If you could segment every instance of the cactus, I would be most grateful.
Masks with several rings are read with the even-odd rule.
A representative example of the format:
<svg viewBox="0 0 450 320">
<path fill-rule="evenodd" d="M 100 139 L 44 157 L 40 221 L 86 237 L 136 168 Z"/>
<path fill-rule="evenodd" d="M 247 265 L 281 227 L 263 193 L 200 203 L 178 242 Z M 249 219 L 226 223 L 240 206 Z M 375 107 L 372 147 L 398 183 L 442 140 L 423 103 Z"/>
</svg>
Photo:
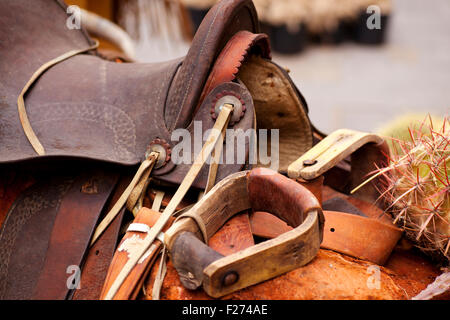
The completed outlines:
<svg viewBox="0 0 450 320">
<path fill-rule="evenodd" d="M 365 183 L 381 175 L 385 178 L 380 194 L 388 206 L 387 210 L 392 214 L 395 223 L 405 231 L 405 236 L 409 239 L 422 251 L 443 265 L 448 265 L 450 258 L 450 151 L 450 118 L 446 117 L 439 128 L 434 128 L 431 116 L 419 125 L 409 129 L 409 139 L 403 140 L 392 137 L 390 161 L 386 168 L 381 168 Z"/>
</svg>

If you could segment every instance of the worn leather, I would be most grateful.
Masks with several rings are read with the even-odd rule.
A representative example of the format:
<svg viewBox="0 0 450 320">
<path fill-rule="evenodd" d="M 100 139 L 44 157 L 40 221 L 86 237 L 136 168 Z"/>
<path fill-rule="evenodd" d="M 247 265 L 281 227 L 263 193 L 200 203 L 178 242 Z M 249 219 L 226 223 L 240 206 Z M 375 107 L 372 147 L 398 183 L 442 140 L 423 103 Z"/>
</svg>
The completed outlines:
<svg viewBox="0 0 450 320">
<path fill-rule="evenodd" d="M 61 200 L 72 184 L 74 178 L 69 175 L 51 178 L 38 182 L 22 194 L 15 202 L 9 211 L 0 233 L 0 299 L 30 299 L 40 273 L 44 265 L 47 248 L 53 225 Z"/>
<path fill-rule="evenodd" d="M 65 273 L 69 265 L 81 266 L 90 237 L 95 226 L 102 208 L 116 182 L 117 173 L 105 170 L 92 171 L 84 168 L 83 172 L 73 170 L 65 174 L 60 174 L 52 178 L 43 178 L 18 198 L 11 208 L 0 232 L 0 251 L 1 255 L 0 278 L 0 299 L 64 299 L 69 291 L 66 284 L 69 274 Z"/>
<path fill-rule="evenodd" d="M 156 139 L 164 141 L 170 151 L 178 141 L 171 141 L 171 135 L 177 129 L 186 129 L 193 135 L 196 120 L 201 124 L 202 135 L 215 124 L 210 111 L 219 96 L 230 92 L 243 100 L 246 110 L 241 120 L 233 125 L 234 129 L 246 130 L 254 126 L 254 110 L 252 97 L 245 85 L 222 81 L 210 87 L 199 104 L 199 100 L 215 60 L 230 38 L 240 31 L 259 32 L 256 10 L 250 0 L 231 0 L 219 2 L 206 16 L 195 37 L 186 57 L 158 64 L 136 63 L 117 63 L 107 60 L 95 51 L 77 55 L 50 68 L 33 85 L 25 97 L 25 105 L 32 127 L 46 150 L 46 156 L 37 156 L 23 132 L 17 110 L 17 99 L 23 87 L 37 69 L 45 63 L 69 51 L 84 49 L 95 43 L 84 30 L 71 30 L 66 27 L 66 5 L 59 1 L 35 0 L 31 2 L 23 0 L 6 0 L 0 2 L 0 128 L 0 163 L 31 161 L 42 163 L 52 160 L 64 162 L 68 159 L 89 159 L 131 166 L 137 165 L 143 158 L 148 146 Z M 62 178 L 51 178 L 38 184 L 29 192 L 20 197 L 9 213 L 0 235 L 0 298 L 38 299 L 62 299 L 67 297 L 69 291 L 62 284 L 62 279 L 67 280 L 66 268 L 68 264 L 81 265 L 92 230 L 114 184 L 110 176 L 101 178 L 100 184 L 110 186 L 102 190 L 102 197 L 94 204 L 79 202 L 81 209 L 78 213 L 75 207 L 62 205 L 77 193 L 76 176 Z M 191 164 L 175 164 L 167 158 L 167 164 L 151 173 L 155 179 L 162 183 L 180 184 Z M 245 164 L 219 165 L 217 182 L 234 172 L 242 170 Z M 207 181 L 208 169 L 204 167 L 192 187 L 203 188 Z M 260 52 L 269 57 L 268 45 L 262 45 Z M 83 216 L 81 220 L 73 221 L 77 213 Z M 53 279 L 58 279 L 57 284 L 48 288 Z M 25 261 L 33 262 L 20 270 Z M 244 149 L 248 156 L 248 142 Z M 257 34 L 258 39 L 265 37 Z"/>
<path fill-rule="evenodd" d="M 53 229 L 48 244 L 44 264 L 32 296 L 33 299 L 44 300 L 65 299 L 70 291 L 67 284 L 68 274 L 66 269 L 70 266 L 75 266 L 81 269 L 82 262 L 89 245 L 89 241 L 104 206 L 118 179 L 118 174 L 113 172 L 104 172 L 100 171 L 92 172 L 86 171 L 78 175 L 61 202 L 58 212 L 53 225 Z M 34 246 L 30 242 L 29 247 Z"/>
<path fill-rule="evenodd" d="M 244 62 L 246 57 L 251 54 L 251 52 L 260 54 L 262 57 L 270 59 L 269 39 L 267 35 L 263 34 L 256 34 L 246 31 L 240 31 L 231 38 L 220 53 L 209 75 L 200 97 L 199 104 L 202 103 L 206 95 L 210 93 L 215 87 L 222 83 L 232 81 L 235 79 L 239 71 L 239 69 Z"/>
<path fill-rule="evenodd" d="M 95 300 L 99 298 L 107 273 L 110 264 L 113 258 L 114 254 L 119 238 L 122 224 L 124 221 L 125 212 L 126 208 L 124 206 L 111 224 L 93 245 L 88 250 L 82 267 L 82 271 L 80 281 L 80 286 L 74 291 L 70 298 L 73 300 Z M 104 211 L 106 213 L 112 208 L 120 196 L 125 190 L 132 178 L 132 175 L 128 173 L 121 178 Z"/>
<path fill-rule="evenodd" d="M 402 234 L 402 230 L 393 225 L 386 224 L 378 220 L 347 213 L 335 211 L 324 211 L 325 221 L 324 236 L 324 240 L 321 245 L 322 248 L 330 249 L 350 256 L 375 263 L 379 265 L 384 265 Z"/>
<path fill-rule="evenodd" d="M 152 245 L 152 250 L 150 254 L 145 254 L 143 258 L 133 269 L 124 282 L 114 297 L 114 300 L 123 300 L 134 299 L 139 292 L 141 286 L 152 265 L 163 247 L 158 239 Z M 142 240 L 148 234 L 134 231 L 128 231 L 123 238 L 118 246 L 110 267 L 99 299 L 104 299 L 114 281 L 131 255 Z M 147 225 L 149 227 L 153 227 L 161 214 L 153 210 L 143 207 L 138 213 L 133 222 Z M 164 231 L 170 226 L 174 219 L 171 219 L 169 223 L 165 228 Z"/>
<path fill-rule="evenodd" d="M 240 30 L 258 32 L 258 24 L 255 10 L 251 1 L 245 0 L 221 1 L 206 16 L 194 39 L 186 58 L 160 63 L 115 63 L 103 59 L 94 52 L 78 55 L 60 63 L 46 71 L 36 82 L 25 98 L 26 109 L 32 126 L 47 153 L 44 157 L 70 157 L 96 159 L 128 165 L 138 164 L 142 159 L 149 144 L 156 138 L 164 139 L 172 148 L 171 133 L 178 128 L 186 128 L 192 125 L 192 120 L 202 121 L 202 134 L 213 125 L 210 113 L 211 99 L 194 115 L 193 111 L 199 98 L 210 69 L 217 55 L 230 37 Z M 71 30 L 66 27 L 66 6 L 59 1 L 36 0 L 31 2 L 23 0 L 9 0 L 0 2 L 0 89 L 2 113 L 0 117 L 0 163 L 36 159 L 37 156 L 24 134 L 17 115 L 17 98 L 21 90 L 33 73 L 44 63 L 66 52 L 91 46 L 93 42 L 83 30 Z M 155 170 L 154 175 L 167 182 L 180 183 L 186 171 L 187 164 L 175 165 L 170 161 L 165 167 Z M 218 180 L 243 167 L 220 165 Z M 202 175 L 193 186 L 204 187 L 206 177 Z M 252 100 L 245 103 L 251 109 Z M 23 12 L 17 16 L 10 12 Z"/>
</svg>

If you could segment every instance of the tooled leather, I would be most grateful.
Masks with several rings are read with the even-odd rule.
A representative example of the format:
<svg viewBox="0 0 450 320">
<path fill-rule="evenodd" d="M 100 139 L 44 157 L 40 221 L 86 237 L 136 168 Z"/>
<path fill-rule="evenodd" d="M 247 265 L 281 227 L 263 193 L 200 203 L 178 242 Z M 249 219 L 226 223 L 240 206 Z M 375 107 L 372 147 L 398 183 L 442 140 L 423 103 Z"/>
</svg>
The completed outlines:
<svg viewBox="0 0 450 320">
<path fill-rule="evenodd" d="M 13 274 L 10 269 L 11 258 L 17 238 L 26 236 L 21 231 L 30 219 L 40 212 L 54 209 L 55 214 L 62 199 L 74 181 L 74 177 L 60 177 L 52 180 L 49 184 L 47 180 L 43 184 L 38 183 L 25 192 L 22 196 L 18 198 L 10 210 L 0 232 L 0 299 L 27 299 L 31 293 L 31 290 L 34 285 L 33 279 L 35 279 L 36 274 Z M 30 266 L 37 274 L 44 261 L 32 261 L 28 258 L 29 268 Z M 21 276 L 25 278 L 21 283 L 12 283 L 14 279 L 9 279 L 10 276 L 14 277 Z M 25 272 L 25 266 L 18 266 L 23 270 L 16 270 L 16 273 Z M 14 285 L 12 288 L 8 285 Z M 15 255 L 19 254 L 16 251 Z"/>
<path fill-rule="evenodd" d="M 208 77 L 201 95 L 198 106 L 199 107 L 207 94 L 219 84 L 224 82 L 231 81 L 235 79 L 240 67 L 251 50 L 258 47 L 262 57 L 270 59 L 270 46 L 268 36 L 264 34 L 256 34 L 246 31 L 240 31 L 231 38 L 220 53 Z"/>
<path fill-rule="evenodd" d="M 104 60 L 92 54 L 80 54 L 50 68 L 37 80 L 25 98 L 27 113 L 34 130 L 50 157 L 63 156 L 91 158 L 131 165 L 140 162 L 150 141 L 165 129 L 163 115 L 166 96 L 170 83 L 182 59 L 155 64 L 124 63 L 120 64 Z M 42 64 L 70 50 L 86 48 L 91 43 L 83 30 L 71 30 L 66 27 L 67 15 L 62 4 L 56 1 L 37 0 L 32 2 L 21 0 L 15 1 L 1 1 L 0 6 L 0 104 L 2 110 L 0 117 L 0 163 L 37 158 L 25 136 L 19 121 L 17 112 L 17 98 L 21 90 L 30 77 Z M 10 14 L 21 11 L 21 15 Z"/>
<path fill-rule="evenodd" d="M 111 139 L 110 147 L 114 157 L 120 161 L 128 162 L 129 161 L 135 161 L 136 137 L 136 130 L 134 122 L 126 113 L 119 108 L 113 105 L 86 101 L 87 102 L 68 102 L 40 104 L 42 111 L 34 113 L 33 120 L 33 124 L 37 126 L 42 123 L 50 121 L 59 122 L 76 120 L 90 122 L 110 130 L 108 135 Z M 91 152 L 90 156 L 99 157 L 103 155 L 98 148 Z"/>
<path fill-rule="evenodd" d="M 71 157 L 95 159 L 127 165 L 136 165 L 141 161 L 150 142 L 159 137 L 170 142 L 172 130 L 167 128 L 187 128 L 191 122 L 194 107 L 216 55 L 230 37 L 240 30 L 258 31 L 256 13 L 251 0 L 233 0 L 221 2 L 212 10 L 200 28 L 187 57 L 161 63 L 115 63 L 104 60 L 93 54 L 81 54 L 59 63 L 48 70 L 37 80 L 25 98 L 26 110 L 33 129 L 46 151 L 45 157 Z M 38 0 L 32 2 L 18 1 L 0 2 L 0 91 L 2 112 L 0 116 L 0 163 L 36 159 L 37 155 L 28 141 L 18 120 L 17 109 L 17 96 L 32 74 L 44 63 L 70 50 L 85 48 L 91 43 L 82 30 L 69 30 L 66 26 L 67 15 L 59 2 Z M 186 169 L 170 162 L 166 166 L 154 172 L 158 179 L 180 184 Z M 12 21 L 10 11 L 25 13 Z M 204 186 L 206 180 L 193 185 L 200 188 Z M 165 127 L 167 120 L 177 125 Z M 170 180 L 164 176 L 172 171 Z M 197 117 L 203 124 L 206 119 Z M 206 104 L 209 113 L 211 105 Z"/>
<path fill-rule="evenodd" d="M 61 201 L 48 243 L 48 247 L 45 256 L 45 262 L 39 274 L 39 279 L 34 287 L 32 299 L 44 300 L 61 300 L 66 298 L 70 290 L 67 285 L 67 266 L 81 266 L 89 246 L 89 242 L 105 203 L 117 182 L 119 173 L 113 171 L 97 169 L 93 171 L 89 168 L 85 168 L 76 174 L 76 178 L 72 185 Z"/>
</svg>

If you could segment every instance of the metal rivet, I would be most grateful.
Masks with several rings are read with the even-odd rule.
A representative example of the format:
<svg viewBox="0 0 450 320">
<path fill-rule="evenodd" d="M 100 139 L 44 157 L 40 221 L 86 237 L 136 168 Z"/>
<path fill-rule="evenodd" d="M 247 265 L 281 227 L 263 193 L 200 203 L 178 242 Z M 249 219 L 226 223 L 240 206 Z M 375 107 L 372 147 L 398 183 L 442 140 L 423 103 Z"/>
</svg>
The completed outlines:
<svg viewBox="0 0 450 320">
<path fill-rule="evenodd" d="M 240 99 L 241 98 L 236 97 L 232 95 L 226 95 L 217 100 L 215 104 L 213 118 L 217 118 L 220 112 L 225 104 L 229 104 L 233 106 L 234 108 L 230 121 L 230 125 L 232 125 L 240 121 L 241 117 L 244 115 L 245 107 Z"/>
<path fill-rule="evenodd" d="M 158 152 L 159 154 L 158 160 L 157 161 L 155 165 L 155 169 L 157 169 L 163 166 L 166 160 L 166 155 L 167 157 L 166 150 L 162 145 L 158 144 L 152 144 L 146 154 L 146 158 L 147 157 L 149 156 L 151 152 Z"/>
<path fill-rule="evenodd" d="M 223 279 L 223 284 L 224 286 L 228 286 L 232 285 L 237 282 L 237 281 L 239 277 L 237 273 L 233 271 L 231 271 L 226 274 Z"/>
<path fill-rule="evenodd" d="M 304 160 L 303 163 L 304 166 L 311 166 L 316 164 L 317 162 L 317 160 Z"/>
</svg>

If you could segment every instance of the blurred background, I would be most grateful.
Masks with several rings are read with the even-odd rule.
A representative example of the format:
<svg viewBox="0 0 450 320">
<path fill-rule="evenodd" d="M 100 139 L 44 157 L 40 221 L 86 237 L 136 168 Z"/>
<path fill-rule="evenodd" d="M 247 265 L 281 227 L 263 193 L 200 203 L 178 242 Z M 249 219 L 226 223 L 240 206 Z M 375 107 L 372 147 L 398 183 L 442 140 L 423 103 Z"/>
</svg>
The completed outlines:
<svg viewBox="0 0 450 320">
<path fill-rule="evenodd" d="M 339 128 L 348 128 L 365 131 L 382 132 L 387 124 L 401 117 L 424 119 L 427 113 L 441 118 L 450 115 L 450 0 L 441 0 L 254 0 L 264 32 L 269 34 L 273 51 L 273 61 L 290 70 L 290 75 L 308 102 L 311 120 L 319 130 L 328 133 Z M 197 27 L 208 8 L 214 4 L 215 0 L 66 0 L 67 5 L 76 5 L 119 25 L 128 35 L 134 47 L 129 56 L 140 62 L 156 62 L 184 56 Z M 365 10 L 373 3 L 380 8 L 380 29 L 369 30 L 366 26 L 367 19 L 372 15 Z M 112 40 L 101 39 L 101 48 L 112 50 L 122 49 Z"/>
</svg>

